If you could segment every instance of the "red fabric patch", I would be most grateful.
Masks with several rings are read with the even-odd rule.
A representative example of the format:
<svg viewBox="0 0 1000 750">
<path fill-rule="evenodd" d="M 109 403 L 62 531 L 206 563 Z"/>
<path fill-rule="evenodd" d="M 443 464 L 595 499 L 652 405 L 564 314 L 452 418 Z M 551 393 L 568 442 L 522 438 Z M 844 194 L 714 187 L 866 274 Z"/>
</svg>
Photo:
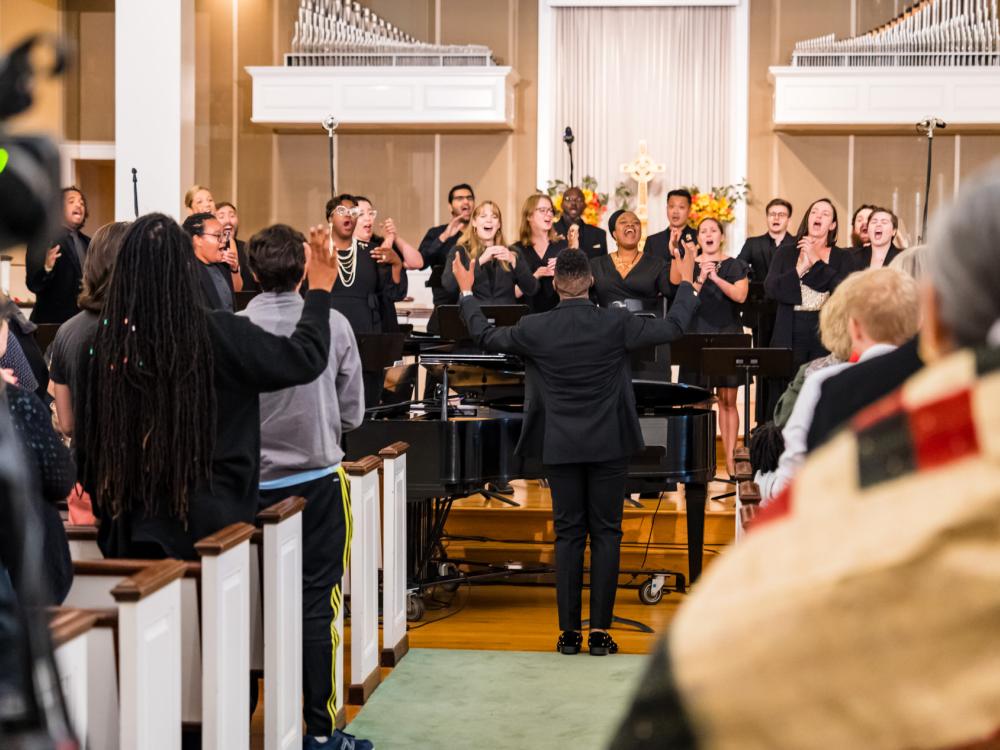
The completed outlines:
<svg viewBox="0 0 1000 750">
<path fill-rule="evenodd" d="M 898 389 L 858 413 L 850 423 L 856 432 L 862 431 L 894 414 L 901 413 L 904 409 L 901 389 Z"/>
<path fill-rule="evenodd" d="M 963 390 L 951 396 L 920 407 L 908 414 L 918 470 L 926 470 L 947 464 L 966 456 L 978 454 L 980 450 L 972 412 L 971 391 Z"/>
<path fill-rule="evenodd" d="M 790 514 L 792 506 L 792 485 L 787 485 L 783 490 L 768 503 L 760 507 L 756 516 L 747 528 L 748 532 L 752 531 L 761 526 L 776 520 L 779 520 Z"/>
</svg>

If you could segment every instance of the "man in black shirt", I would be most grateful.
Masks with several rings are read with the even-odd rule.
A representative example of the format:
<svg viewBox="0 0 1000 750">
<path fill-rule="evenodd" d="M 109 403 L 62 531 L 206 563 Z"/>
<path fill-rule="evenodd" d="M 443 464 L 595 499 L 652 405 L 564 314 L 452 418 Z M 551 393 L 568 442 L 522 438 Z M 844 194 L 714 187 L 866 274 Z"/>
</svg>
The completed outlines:
<svg viewBox="0 0 1000 750">
<path fill-rule="evenodd" d="M 584 192 L 579 187 L 570 187 L 562 195 L 561 216 L 554 226 L 556 232 L 568 238 L 570 226 L 576 225 L 579 229 L 579 240 L 578 247 L 591 259 L 607 253 L 607 234 L 602 228 L 588 224 L 580 217 L 586 207 Z"/>
<path fill-rule="evenodd" d="M 26 286 L 37 296 L 30 318 L 32 322 L 40 324 L 61 324 L 76 314 L 78 310 L 76 299 L 81 290 L 82 270 L 90 238 L 81 232 L 87 218 L 86 201 L 81 191 L 76 186 L 63 189 L 64 221 L 64 234 L 53 243 L 29 248 L 26 257 Z"/>
<path fill-rule="evenodd" d="M 238 291 L 241 286 L 240 271 L 235 249 L 223 250 L 225 238 L 221 222 L 212 213 L 195 213 L 184 221 L 183 228 L 190 237 L 197 262 L 197 274 L 205 304 L 208 309 L 234 311 L 234 291 Z"/>
<path fill-rule="evenodd" d="M 462 183 L 452 187 L 447 195 L 452 218 L 447 224 L 436 226 L 429 229 L 420 243 L 418 250 L 424 261 L 425 267 L 431 267 L 431 274 L 425 285 L 432 289 L 433 302 L 435 310 L 428 324 L 428 332 L 437 333 L 437 307 L 443 304 L 456 304 L 456 296 L 444 289 L 442 280 L 445 263 L 450 252 L 455 245 L 461 233 L 469 223 L 475 203 L 474 191 L 470 185 Z"/>
<path fill-rule="evenodd" d="M 680 187 L 670 191 L 667 196 L 667 209 L 668 227 L 662 231 L 649 235 L 643 248 L 644 252 L 664 260 L 668 267 L 672 259 L 672 251 L 684 252 L 681 240 L 697 243 L 697 234 L 695 230 L 688 226 L 692 201 L 692 197 L 689 191 Z"/>
</svg>

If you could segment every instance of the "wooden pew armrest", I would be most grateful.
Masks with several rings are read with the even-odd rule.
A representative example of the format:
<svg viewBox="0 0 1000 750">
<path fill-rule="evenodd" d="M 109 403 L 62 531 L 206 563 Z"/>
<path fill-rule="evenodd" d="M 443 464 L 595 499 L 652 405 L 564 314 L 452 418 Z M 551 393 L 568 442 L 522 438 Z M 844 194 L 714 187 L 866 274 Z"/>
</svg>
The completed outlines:
<svg viewBox="0 0 1000 750">
<path fill-rule="evenodd" d="M 751 481 L 741 481 L 739 484 L 739 499 L 743 505 L 759 505 L 761 498 L 759 488 L 757 484 Z"/>
<path fill-rule="evenodd" d="M 735 461 L 735 477 L 739 482 L 752 480 L 753 476 L 753 470 L 749 461 Z"/>
<path fill-rule="evenodd" d="M 198 541 L 194 546 L 201 557 L 220 555 L 229 550 L 250 539 L 255 531 L 255 527 L 247 523 L 234 523 Z"/>
<path fill-rule="evenodd" d="M 303 511 L 306 503 L 305 499 L 300 496 L 291 496 L 268 507 L 257 514 L 256 521 L 258 526 L 279 523 L 294 515 Z"/>
<path fill-rule="evenodd" d="M 58 648 L 85 633 L 95 626 L 98 618 L 94 612 L 82 609 L 60 607 L 51 610 L 50 631 L 53 647 Z"/>
<path fill-rule="evenodd" d="M 130 576 L 119 583 L 111 592 L 117 602 L 137 602 L 147 597 L 171 583 L 184 577 L 187 570 L 185 563 L 179 560 L 167 559 L 157 561 L 135 574 Z"/>
</svg>

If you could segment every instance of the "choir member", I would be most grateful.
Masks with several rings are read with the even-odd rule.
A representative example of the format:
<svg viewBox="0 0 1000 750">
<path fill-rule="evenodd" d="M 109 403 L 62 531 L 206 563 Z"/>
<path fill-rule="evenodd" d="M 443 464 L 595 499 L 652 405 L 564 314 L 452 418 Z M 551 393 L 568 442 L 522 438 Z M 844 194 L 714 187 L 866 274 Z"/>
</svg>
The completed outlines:
<svg viewBox="0 0 1000 750">
<path fill-rule="evenodd" d="M 54 241 L 30 247 L 26 254 L 26 286 L 37 297 L 29 320 L 38 324 L 61 324 L 76 314 L 78 310 L 76 299 L 80 291 L 83 267 L 90 239 L 81 232 L 87 218 L 87 204 L 83 194 L 77 187 L 69 187 L 62 190 L 63 206 L 63 225 Z"/>
<path fill-rule="evenodd" d="M 869 268 L 880 268 L 888 265 L 900 254 L 901 250 L 896 244 L 896 237 L 898 229 L 898 218 L 892 211 L 879 207 L 875 207 L 870 214 L 866 226 L 869 243 L 853 252 L 853 256 L 856 268 L 862 270 Z"/>
<path fill-rule="evenodd" d="M 588 224 L 582 218 L 582 214 L 586 206 L 584 193 L 579 187 L 570 187 L 563 193 L 561 207 L 561 218 L 554 224 L 556 232 L 568 238 L 570 228 L 574 226 L 578 227 L 578 248 L 582 250 L 592 259 L 607 254 L 607 233 L 599 227 Z"/>
<path fill-rule="evenodd" d="M 546 194 L 534 193 L 527 198 L 522 207 L 520 225 L 519 240 L 510 246 L 511 250 L 516 251 L 527 263 L 528 267 L 539 282 L 539 290 L 528 300 L 533 312 L 543 312 L 554 308 L 558 302 L 558 295 L 553 287 L 552 280 L 556 259 L 560 251 L 568 247 L 566 240 L 559 237 L 553 226 L 554 212 L 552 201 Z"/>
<path fill-rule="evenodd" d="M 184 204 L 188 212 L 188 216 L 199 213 L 215 213 L 217 208 L 211 191 L 206 187 L 196 184 L 191 187 L 186 193 L 184 199 Z"/>
<path fill-rule="evenodd" d="M 692 197 L 689 191 L 681 188 L 668 191 L 666 208 L 668 223 L 667 228 L 648 237 L 644 247 L 644 252 L 660 258 L 669 266 L 671 262 L 673 251 L 683 252 L 682 240 L 689 242 L 696 242 L 696 232 L 688 223 L 690 216 Z"/>
<path fill-rule="evenodd" d="M 868 204 L 861 204 L 855 211 L 852 217 L 851 238 L 851 249 L 861 249 L 869 244 L 868 222 L 871 214 L 875 206 Z"/>
<path fill-rule="evenodd" d="M 555 647 L 563 654 L 578 654 L 583 645 L 581 604 L 585 553 L 589 536 L 591 550 L 589 648 L 591 655 L 613 654 L 619 649 L 609 633 L 618 583 L 623 499 L 629 458 L 644 447 L 629 374 L 628 352 L 681 337 L 699 303 L 692 287 L 694 260 L 693 253 L 675 263 L 683 279 L 670 312 L 665 320 L 649 319 L 595 306 L 588 297 L 593 280 L 586 254 L 569 248 L 557 258 L 554 279 L 559 305 L 544 314 L 524 316 L 516 325 L 497 328 L 487 320 L 472 292 L 475 275 L 456 258 L 453 269 L 461 292 L 462 315 L 472 336 L 484 350 L 519 354 L 527 360 L 524 419 L 516 454 L 541 461 L 551 489 L 556 553 L 556 590 L 561 634 Z"/>
<path fill-rule="evenodd" d="M 765 281 L 766 294 L 778 303 L 774 332 L 770 343 L 772 347 L 792 348 L 795 367 L 828 353 L 819 340 L 818 327 L 819 310 L 839 283 L 855 268 L 849 251 L 836 247 L 837 213 L 832 201 L 822 197 L 812 203 L 801 221 L 796 237 L 796 246 L 786 245 L 778 248 Z"/>
<path fill-rule="evenodd" d="M 394 250 L 383 247 L 374 247 L 354 237 L 355 224 L 363 212 L 354 196 L 343 194 L 327 202 L 326 213 L 332 244 L 338 257 L 338 282 L 331 293 L 331 305 L 348 319 L 355 334 L 392 332 L 399 329 L 394 303 L 406 296 L 407 282 L 402 259 Z"/>
<path fill-rule="evenodd" d="M 372 247 L 384 249 L 392 248 L 403 260 L 404 268 L 419 270 L 425 265 L 419 251 L 403 238 L 399 236 L 393 219 L 389 217 L 383 220 L 381 227 L 382 235 L 375 234 L 375 223 L 378 213 L 369 199 L 363 196 L 355 196 L 360 212 L 356 223 L 354 237 L 367 243 Z"/>
<path fill-rule="evenodd" d="M 431 290 L 435 310 L 428 322 L 427 329 L 429 333 L 438 333 L 437 307 L 443 304 L 455 304 L 458 299 L 443 288 L 443 272 L 448 255 L 469 222 L 475 201 L 474 191 L 471 186 L 465 183 L 454 185 L 449 191 L 448 200 L 451 216 L 449 223 L 433 227 L 427 231 L 419 246 L 419 251 L 425 266 L 432 269 L 426 284 Z"/>
<path fill-rule="evenodd" d="M 231 249 L 223 249 L 225 236 L 221 224 L 211 212 L 194 213 L 184 221 L 183 228 L 190 238 L 195 257 L 203 304 L 209 309 L 234 311 L 234 291 L 240 291 L 242 281 L 236 252 Z"/>
<path fill-rule="evenodd" d="M 238 238 L 239 218 L 237 210 L 234 204 L 228 201 L 217 204 L 214 212 L 223 227 L 223 232 L 228 236 L 228 241 L 235 246 L 242 284 L 241 291 L 260 291 L 260 287 L 254 278 L 248 263 L 246 243 Z"/>
<path fill-rule="evenodd" d="M 485 201 L 477 206 L 473 212 L 471 220 L 456 246 L 449 254 L 443 277 L 444 286 L 449 292 L 458 295 L 459 289 L 452 267 L 455 256 L 460 256 L 463 266 L 467 269 L 472 262 L 475 268 L 475 282 L 472 289 L 473 295 L 485 305 L 505 305 L 520 304 L 517 291 L 530 298 L 539 288 L 539 281 L 532 273 L 527 263 L 517 250 L 505 246 L 502 230 L 502 218 L 499 206 L 491 201 Z"/>
<path fill-rule="evenodd" d="M 772 260 L 778 248 L 784 245 L 794 245 L 794 237 L 787 231 L 793 210 L 792 204 L 779 196 L 769 201 L 766 207 L 767 233 L 747 239 L 738 257 L 750 266 L 750 280 L 762 284 L 766 278 Z M 760 304 L 748 315 L 744 312 L 744 321 L 752 330 L 754 346 L 768 346 L 773 333 L 775 312 L 772 301 L 767 301 L 766 307 Z M 767 406 L 775 401 L 768 395 L 773 384 L 768 379 L 758 378 L 756 385 L 755 412 L 757 424 L 762 424 L 772 418 Z"/>
<path fill-rule="evenodd" d="M 728 257 L 723 253 L 724 231 L 720 222 L 713 218 L 705 218 L 699 224 L 697 232 L 697 245 L 685 242 L 685 252 L 695 252 L 699 271 L 693 284 L 701 302 L 689 329 L 690 333 L 742 333 L 743 328 L 740 316 L 740 305 L 745 301 L 749 288 L 749 265 L 741 259 Z M 739 417 L 736 406 L 737 391 L 741 381 L 738 375 L 708 378 L 699 373 L 682 367 L 679 376 L 680 382 L 716 389 L 719 409 L 719 425 L 725 451 L 726 468 L 731 478 L 735 475 L 734 452 L 739 429 Z M 671 282 L 678 285 L 681 280 L 677 269 L 671 268 Z"/>
</svg>

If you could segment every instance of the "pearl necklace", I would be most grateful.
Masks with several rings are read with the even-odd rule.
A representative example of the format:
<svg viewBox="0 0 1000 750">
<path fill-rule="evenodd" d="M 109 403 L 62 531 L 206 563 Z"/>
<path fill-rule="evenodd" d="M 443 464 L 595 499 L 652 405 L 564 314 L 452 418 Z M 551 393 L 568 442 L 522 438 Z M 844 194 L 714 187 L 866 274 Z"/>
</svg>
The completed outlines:
<svg viewBox="0 0 1000 750">
<path fill-rule="evenodd" d="M 357 267 L 357 240 L 352 240 L 351 246 L 345 250 L 336 249 L 338 261 L 338 276 L 341 283 L 345 288 L 350 288 L 355 282 Z"/>
</svg>

